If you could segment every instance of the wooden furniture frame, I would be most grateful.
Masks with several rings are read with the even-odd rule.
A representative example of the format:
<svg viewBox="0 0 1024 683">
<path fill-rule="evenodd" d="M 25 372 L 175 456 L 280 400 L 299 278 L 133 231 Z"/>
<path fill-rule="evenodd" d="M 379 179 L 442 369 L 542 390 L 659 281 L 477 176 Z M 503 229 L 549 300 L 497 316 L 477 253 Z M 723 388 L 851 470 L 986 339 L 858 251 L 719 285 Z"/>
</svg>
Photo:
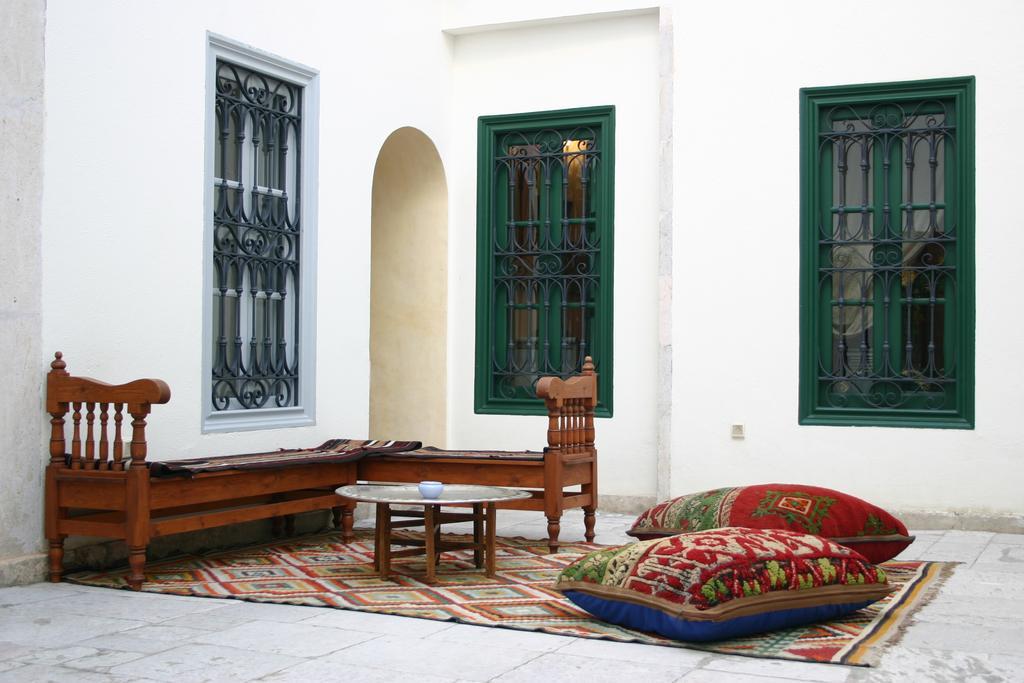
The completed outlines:
<svg viewBox="0 0 1024 683">
<path fill-rule="evenodd" d="M 64 541 L 68 534 L 123 539 L 129 548 L 130 586 L 138 591 L 141 587 L 147 547 L 151 539 L 167 535 L 272 517 L 275 532 L 292 533 L 295 513 L 331 508 L 335 525 L 341 525 L 345 542 L 351 541 L 354 504 L 334 494 L 335 487 L 356 481 L 355 463 L 319 463 L 279 469 L 231 470 L 172 477 L 151 477 L 147 464 L 146 419 L 153 405 L 169 402 L 171 390 L 163 380 L 142 379 L 116 386 L 88 378 L 70 376 L 59 351 L 47 376 L 46 410 L 51 416 L 50 460 L 45 476 L 45 531 L 49 544 L 49 577 L 59 583 L 63 569 Z M 122 428 L 125 413 L 131 417 L 131 439 L 127 458 Z M 65 415 L 72 413 L 71 451 L 66 450 Z M 84 435 L 81 422 L 85 408 Z"/>
<path fill-rule="evenodd" d="M 586 357 L 581 374 L 564 380 L 556 377 L 543 377 L 537 383 L 537 395 L 544 399 L 548 412 L 547 446 L 541 457 L 523 459 L 475 457 L 471 453 L 442 452 L 436 457 L 405 457 L 401 454 L 371 455 L 358 461 L 358 476 L 361 481 L 414 483 L 426 480 L 435 480 L 450 484 L 476 484 L 512 487 L 529 491 L 532 497 L 528 499 L 498 503 L 499 508 L 543 511 L 547 519 L 548 543 L 550 552 L 557 552 L 561 516 L 566 509 L 581 507 L 584 512 L 585 540 L 593 542 L 598 496 L 597 451 L 595 447 L 594 411 L 597 403 L 597 377 L 591 357 Z M 566 490 L 578 486 L 579 491 Z"/>
<path fill-rule="evenodd" d="M 50 458 L 45 477 L 45 532 L 49 545 L 49 580 L 59 582 L 63 571 L 64 542 L 68 534 L 123 539 L 128 546 L 130 587 L 141 589 L 148 543 L 156 537 L 259 519 L 273 518 L 275 531 L 293 531 L 293 514 L 331 508 L 335 525 L 341 528 L 344 542 L 352 541 L 354 503 L 335 495 L 334 488 L 361 480 L 411 483 L 434 479 L 447 483 L 503 486 L 529 490 L 530 499 L 499 503 L 499 507 L 542 511 L 546 514 L 549 550 L 557 551 L 561 517 L 565 509 L 581 507 L 584 512 L 585 538 L 592 542 L 597 504 L 597 453 L 594 443 L 594 411 L 597 401 L 597 378 L 591 358 L 586 358 L 582 374 L 565 380 L 555 377 L 540 378 L 536 391 L 548 407 L 547 447 L 543 453 L 521 458 L 487 458 L 449 451 L 430 458 L 372 455 L 355 462 L 309 464 L 287 468 L 206 472 L 187 477 L 152 477 L 147 465 L 148 446 L 145 431 L 152 406 L 170 401 L 169 385 L 159 379 L 142 379 L 119 385 L 70 375 L 59 351 L 47 376 L 46 410 L 51 417 Z M 131 437 L 126 455 L 122 428 L 126 415 L 131 417 Z M 66 415 L 73 416 L 70 454 L 65 437 Z"/>
</svg>

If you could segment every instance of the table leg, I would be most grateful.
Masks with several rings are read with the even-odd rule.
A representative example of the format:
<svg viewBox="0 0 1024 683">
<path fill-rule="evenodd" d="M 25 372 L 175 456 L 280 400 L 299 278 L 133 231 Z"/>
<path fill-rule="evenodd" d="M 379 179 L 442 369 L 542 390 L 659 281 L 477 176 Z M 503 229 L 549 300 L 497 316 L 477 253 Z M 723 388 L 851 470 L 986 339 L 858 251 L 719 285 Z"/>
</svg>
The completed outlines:
<svg viewBox="0 0 1024 683">
<path fill-rule="evenodd" d="M 435 517 L 437 510 L 437 506 L 429 504 L 424 506 L 424 532 L 426 563 L 426 583 L 433 583 L 435 580 L 435 567 L 437 559 L 436 530 L 436 524 Z"/>
<path fill-rule="evenodd" d="M 483 506 L 480 502 L 473 504 L 473 541 L 478 547 L 474 548 L 474 561 L 475 567 L 479 569 L 484 567 L 484 554 L 482 546 L 483 540 L 483 522 L 484 518 L 483 511 Z"/>
<path fill-rule="evenodd" d="M 384 524 L 383 517 L 383 504 L 377 503 L 375 506 L 375 524 L 374 547 L 374 568 L 379 574 L 382 570 L 382 553 Z"/>
<path fill-rule="evenodd" d="M 494 503 L 488 503 L 486 507 L 485 534 L 486 538 L 485 545 L 486 568 L 485 573 L 488 577 L 494 577 L 496 564 L 495 549 L 495 541 L 496 531 L 495 527 L 496 515 L 496 508 Z"/>
<path fill-rule="evenodd" d="M 380 504 L 383 509 L 381 514 L 382 518 L 381 547 L 380 558 L 380 575 L 385 579 L 389 578 L 390 572 L 391 521 L 391 511 L 388 503 Z"/>
</svg>

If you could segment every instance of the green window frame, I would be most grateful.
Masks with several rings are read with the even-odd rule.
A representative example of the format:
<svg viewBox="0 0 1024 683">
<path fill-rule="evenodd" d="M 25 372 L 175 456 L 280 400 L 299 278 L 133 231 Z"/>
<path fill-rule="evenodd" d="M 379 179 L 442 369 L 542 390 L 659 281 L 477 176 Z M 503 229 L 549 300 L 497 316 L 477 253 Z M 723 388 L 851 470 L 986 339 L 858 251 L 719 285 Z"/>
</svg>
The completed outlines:
<svg viewBox="0 0 1024 683">
<path fill-rule="evenodd" d="M 475 393 L 476 414 L 547 414 L 535 391 L 536 380 L 545 375 L 571 376 L 581 370 L 584 357 L 591 356 L 601 378 L 596 416 L 612 416 L 612 306 L 614 186 L 614 106 L 572 109 L 479 117 L 478 124 L 477 281 Z"/>
<path fill-rule="evenodd" d="M 974 77 L 801 89 L 801 258 L 800 423 L 808 425 L 860 425 L 973 429 L 974 423 Z"/>
</svg>

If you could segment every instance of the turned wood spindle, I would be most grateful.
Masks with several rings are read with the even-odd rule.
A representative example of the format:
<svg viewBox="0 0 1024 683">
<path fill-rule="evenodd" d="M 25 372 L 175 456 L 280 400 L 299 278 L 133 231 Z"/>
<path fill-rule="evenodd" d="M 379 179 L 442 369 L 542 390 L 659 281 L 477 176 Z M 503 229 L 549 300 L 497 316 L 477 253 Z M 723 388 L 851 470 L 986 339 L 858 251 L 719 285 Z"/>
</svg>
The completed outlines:
<svg viewBox="0 0 1024 683">
<path fill-rule="evenodd" d="M 86 430 L 85 453 L 85 469 L 96 469 L 95 456 L 94 430 L 95 414 L 95 402 L 86 402 Z"/>
<path fill-rule="evenodd" d="M 129 405 L 129 411 L 133 418 L 132 423 L 132 440 L 130 446 L 130 452 L 131 460 L 129 468 L 144 467 L 147 454 L 147 447 L 145 434 L 146 422 L 145 417 L 149 413 L 148 404 L 139 404 L 135 405 Z"/>
<path fill-rule="evenodd" d="M 561 437 L 561 413 L 560 408 L 555 401 L 548 401 L 549 419 L 549 424 L 547 434 L 548 444 L 549 450 L 556 451 L 560 450 L 562 442 Z"/>
<path fill-rule="evenodd" d="M 109 417 L 108 412 L 109 403 L 100 403 L 100 434 L 98 448 L 98 469 L 110 470 L 109 457 L 109 447 L 107 426 Z"/>
<path fill-rule="evenodd" d="M 73 402 L 71 405 L 73 410 L 72 414 L 73 428 L 72 440 L 71 467 L 76 470 L 82 468 L 81 455 L 81 438 L 80 433 L 81 411 L 81 402 Z"/>
<path fill-rule="evenodd" d="M 115 428 L 115 434 L 113 446 L 113 469 L 119 471 L 123 471 L 123 447 L 122 428 L 123 416 L 122 412 L 124 407 L 123 403 L 115 403 L 115 412 L 114 416 Z"/>
<path fill-rule="evenodd" d="M 65 440 L 65 416 L 68 411 L 68 404 L 64 402 L 58 402 L 47 407 L 57 409 L 48 411 L 51 417 L 50 458 L 50 465 L 65 466 L 66 445 Z M 61 379 L 68 376 L 62 352 L 58 351 L 54 354 L 55 358 L 50 365 L 51 369 L 47 376 L 48 395 L 51 388 Z"/>
</svg>

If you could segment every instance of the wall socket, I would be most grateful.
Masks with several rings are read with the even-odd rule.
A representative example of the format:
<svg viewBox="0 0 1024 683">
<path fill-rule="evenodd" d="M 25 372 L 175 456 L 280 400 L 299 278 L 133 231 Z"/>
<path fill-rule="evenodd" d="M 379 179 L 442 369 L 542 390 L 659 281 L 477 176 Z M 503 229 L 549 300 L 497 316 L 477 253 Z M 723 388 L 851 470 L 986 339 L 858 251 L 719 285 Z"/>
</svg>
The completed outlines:
<svg viewBox="0 0 1024 683">
<path fill-rule="evenodd" d="M 732 424 L 730 434 L 732 439 L 740 440 L 745 439 L 745 429 L 743 424 Z"/>
</svg>

